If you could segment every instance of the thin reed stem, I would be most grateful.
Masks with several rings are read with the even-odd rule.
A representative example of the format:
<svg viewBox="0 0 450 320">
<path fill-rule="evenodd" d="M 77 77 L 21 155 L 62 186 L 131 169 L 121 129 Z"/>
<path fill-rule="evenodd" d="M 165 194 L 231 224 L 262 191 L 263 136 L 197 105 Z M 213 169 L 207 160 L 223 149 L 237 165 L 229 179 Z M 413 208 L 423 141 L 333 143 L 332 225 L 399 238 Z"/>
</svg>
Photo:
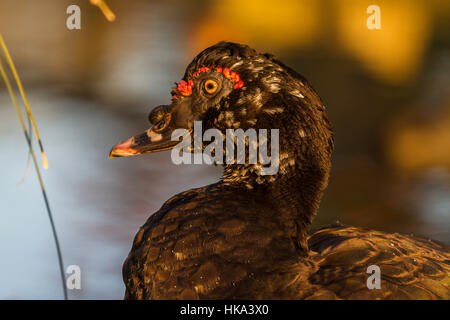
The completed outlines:
<svg viewBox="0 0 450 320">
<path fill-rule="evenodd" d="M 33 126 L 36 137 L 40 148 L 43 165 L 44 169 L 48 169 L 48 162 L 43 147 L 37 127 L 27 98 L 20 79 L 17 72 L 14 64 L 5 43 L 1 34 L 0 35 L 0 46 L 4 53 L 7 62 L 10 68 L 14 78 L 17 84 L 19 91 L 21 95 L 29 117 Z"/>
<path fill-rule="evenodd" d="M 12 87 L 7 74 L 0 59 L 0 73 L 5 83 L 15 108 L 27 142 L 37 175 L 43 196 L 55 243 L 63 288 L 64 298 L 66 301 L 68 298 L 67 290 L 65 282 L 64 267 L 62 255 L 52 213 L 47 195 L 43 181 L 39 167 L 28 131 L 26 127 L 24 119 Z M 16 81 L 22 93 L 23 91 L 22 98 L 24 99 L 24 103 L 29 107 L 28 102 L 25 103 L 25 96 L 23 89 L 19 81 L 17 75 Z M 17 74 L 13 68 L 9 61 L 12 61 L 10 57 L 6 59 L 10 67 L 12 72 Z M 0 40 L 4 53 L 6 48 L 0 34 Z M 34 122 L 30 109 L 28 113 L 33 124 Z M 34 124 L 36 135 L 38 135 L 36 126 Z M 39 143 L 40 139 L 38 139 Z"/>
</svg>

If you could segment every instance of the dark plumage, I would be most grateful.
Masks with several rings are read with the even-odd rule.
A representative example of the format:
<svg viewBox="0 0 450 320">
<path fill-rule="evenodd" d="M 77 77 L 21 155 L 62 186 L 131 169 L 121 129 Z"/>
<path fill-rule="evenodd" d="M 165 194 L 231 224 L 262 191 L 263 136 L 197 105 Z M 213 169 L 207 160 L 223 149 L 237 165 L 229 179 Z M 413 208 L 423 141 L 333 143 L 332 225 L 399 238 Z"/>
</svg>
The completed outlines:
<svg viewBox="0 0 450 320">
<path fill-rule="evenodd" d="M 172 105 L 157 107 L 150 115 L 153 128 L 118 145 L 111 151 L 111 156 L 125 156 L 173 148 L 175 143 L 170 141 L 170 133 L 176 128 L 192 129 L 194 120 L 203 120 L 203 129 L 217 128 L 224 132 L 228 128 L 279 129 L 280 149 L 279 172 L 274 175 L 261 175 L 260 166 L 253 164 L 225 164 L 222 181 L 212 185 L 184 192 L 173 197 L 148 219 L 136 236 L 130 253 L 123 268 L 127 299 L 420 299 L 450 299 L 450 246 L 414 237 L 380 232 L 339 225 L 329 226 L 308 235 L 307 229 L 318 209 L 322 194 L 327 184 L 333 147 L 333 134 L 321 99 L 304 78 L 271 55 L 258 53 L 245 45 L 222 42 L 203 51 L 189 65 L 182 81 L 173 92 Z M 366 272 L 368 265 L 378 265 L 381 270 L 381 289 L 369 290 L 366 285 L 368 276 Z M 214 95 L 205 94 L 203 84 L 211 78 L 219 87 Z M 229 77 L 225 68 L 235 73 Z"/>
</svg>

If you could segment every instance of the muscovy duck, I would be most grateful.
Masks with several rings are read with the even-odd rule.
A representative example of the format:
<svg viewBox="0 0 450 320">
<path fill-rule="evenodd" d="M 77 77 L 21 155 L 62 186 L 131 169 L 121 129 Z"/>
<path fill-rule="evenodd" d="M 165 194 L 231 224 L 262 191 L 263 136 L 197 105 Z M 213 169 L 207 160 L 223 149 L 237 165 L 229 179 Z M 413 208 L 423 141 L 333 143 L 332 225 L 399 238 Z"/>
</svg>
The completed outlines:
<svg viewBox="0 0 450 320">
<path fill-rule="evenodd" d="M 153 126 L 145 132 L 116 145 L 111 151 L 110 157 L 128 156 L 174 148 L 178 141 L 172 141 L 171 136 L 175 129 L 183 128 L 192 133 L 195 121 L 202 121 L 202 131 L 215 127 L 225 135 L 227 129 L 279 129 L 279 171 L 272 175 L 261 175 L 261 163 L 225 163 L 222 180 L 214 184 L 180 193 L 169 200 L 142 225 L 135 238 L 131 251 L 123 266 L 123 275 L 126 288 L 125 299 L 450 299 L 450 246 L 413 236 L 386 233 L 337 224 L 308 233 L 308 227 L 318 210 L 320 200 L 328 182 L 333 144 L 333 135 L 324 104 L 305 78 L 270 54 L 260 54 L 248 46 L 229 42 L 222 42 L 204 50 L 187 67 L 184 77 L 172 91 L 171 105 L 156 107 L 148 117 Z M 379 289 L 368 288 L 368 266 L 379 267 L 381 279 Z"/>
</svg>

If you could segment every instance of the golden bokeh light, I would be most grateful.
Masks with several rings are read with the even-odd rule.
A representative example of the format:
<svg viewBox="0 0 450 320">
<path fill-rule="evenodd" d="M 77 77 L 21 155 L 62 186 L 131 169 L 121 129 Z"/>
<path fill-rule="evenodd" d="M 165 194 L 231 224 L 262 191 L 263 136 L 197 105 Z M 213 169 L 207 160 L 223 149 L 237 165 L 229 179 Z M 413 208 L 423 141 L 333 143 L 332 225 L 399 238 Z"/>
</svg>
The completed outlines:
<svg viewBox="0 0 450 320">
<path fill-rule="evenodd" d="M 431 24 L 431 14 L 427 2 L 402 0 L 396 1 L 376 1 L 380 9 L 381 30 L 368 30 L 366 22 L 370 15 L 366 13 L 367 6 L 374 5 L 374 1 L 335 0 L 335 6 L 337 10 L 337 35 L 342 48 L 362 62 L 365 67 L 380 79 L 393 84 L 402 84 L 414 78 L 420 69 L 429 37 Z"/>
<path fill-rule="evenodd" d="M 235 0 L 215 1 L 211 6 L 210 11 L 200 20 L 195 28 L 191 38 L 192 52 L 196 52 L 219 41 L 224 40 L 247 43 L 265 50 L 276 48 L 283 49 L 303 47 L 310 44 L 316 39 L 320 31 L 320 22 L 319 18 L 320 2 L 316 1 L 302 0 L 263 1 L 253 0 L 241 1 Z"/>
</svg>

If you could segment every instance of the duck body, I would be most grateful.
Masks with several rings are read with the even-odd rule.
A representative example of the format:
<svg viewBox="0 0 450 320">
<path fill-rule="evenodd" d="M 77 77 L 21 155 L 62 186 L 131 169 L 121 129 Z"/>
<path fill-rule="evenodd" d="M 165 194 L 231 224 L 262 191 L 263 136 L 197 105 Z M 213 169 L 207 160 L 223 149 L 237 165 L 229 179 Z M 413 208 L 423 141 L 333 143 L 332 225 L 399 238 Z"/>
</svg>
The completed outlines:
<svg viewBox="0 0 450 320">
<path fill-rule="evenodd" d="M 192 133 L 195 121 L 202 121 L 204 131 L 213 127 L 224 134 L 229 129 L 277 129 L 279 133 L 279 152 L 277 173 L 269 175 L 262 174 L 261 164 L 223 162 L 224 174 L 218 183 L 181 193 L 168 200 L 139 230 L 122 269 L 126 289 L 125 299 L 450 299 L 450 246 L 420 238 L 361 229 L 337 224 L 309 233 L 308 228 L 319 207 L 321 197 L 327 186 L 334 144 L 331 126 L 321 99 L 304 78 L 272 55 L 259 53 L 245 45 L 222 42 L 201 52 L 187 68 L 183 79 L 172 92 L 171 105 L 154 108 L 149 117 L 153 126 L 145 132 L 116 145 L 111 152 L 110 157 L 128 156 L 174 148 L 177 142 L 171 141 L 172 132 L 180 128 Z M 369 288 L 368 279 L 373 266 L 380 270 L 381 288 Z"/>
<path fill-rule="evenodd" d="M 219 183 L 214 185 L 184 192 L 167 201 L 159 211 L 150 217 L 138 233 L 134 241 L 133 247 L 124 265 L 124 276 L 127 280 L 127 298 L 144 299 L 154 298 L 159 299 L 207 299 L 282 298 L 286 298 L 295 293 L 281 287 L 291 281 L 301 273 L 302 268 L 306 270 L 313 265 L 303 250 L 299 250 L 296 240 L 297 232 L 294 224 L 287 231 L 284 222 L 273 216 L 276 209 L 262 194 L 246 189 L 237 190 Z"/>
<path fill-rule="evenodd" d="M 234 190 L 219 184 L 184 192 L 172 198 L 142 226 L 135 238 L 131 251 L 124 264 L 123 273 L 126 286 L 126 299 L 450 299 L 450 250 L 446 245 L 422 238 L 362 229 L 338 224 L 322 228 L 307 236 L 309 250 L 305 251 L 298 243 L 296 225 L 288 226 L 273 214 L 278 211 L 264 196 L 248 194 L 249 190 Z M 367 286 L 367 268 L 372 265 L 379 266 L 381 273 L 381 288 L 369 290 Z"/>
</svg>

